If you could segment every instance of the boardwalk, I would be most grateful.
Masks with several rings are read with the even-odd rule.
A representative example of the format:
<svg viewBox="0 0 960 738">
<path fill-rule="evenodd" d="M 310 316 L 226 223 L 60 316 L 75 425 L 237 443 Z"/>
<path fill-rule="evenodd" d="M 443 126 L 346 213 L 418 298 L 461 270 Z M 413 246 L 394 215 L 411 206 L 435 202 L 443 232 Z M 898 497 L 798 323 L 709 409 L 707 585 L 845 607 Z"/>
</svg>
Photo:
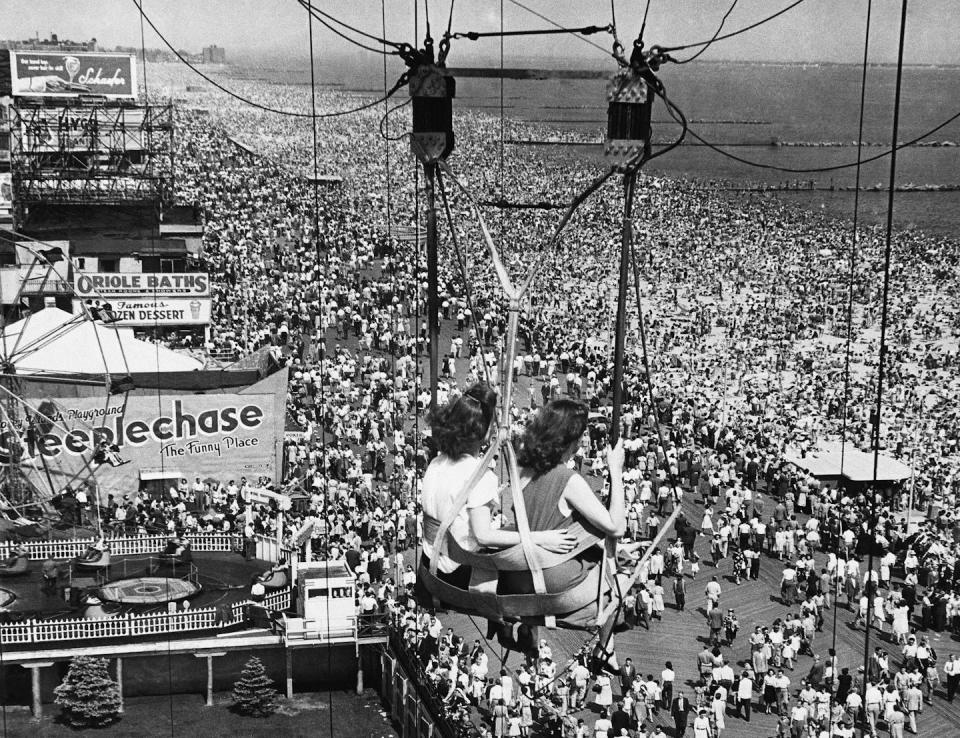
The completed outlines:
<svg viewBox="0 0 960 738">
<path fill-rule="evenodd" d="M 650 632 L 641 627 L 618 633 L 616 638 L 617 652 L 621 663 L 629 655 L 640 672 L 658 677 L 666 660 L 672 660 L 676 673 L 676 685 L 684 687 L 690 697 L 697 672 L 696 656 L 706 643 L 705 604 L 704 587 L 714 573 L 718 574 L 723 588 L 721 608 L 735 608 L 740 622 L 740 634 L 732 648 L 723 649 L 735 666 L 743 666 L 750 656 L 748 637 L 755 624 L 768 625 L 790 611 L 778 598 L 782 566 L 774 559 L 765 556 L 761 559 L 760 580 L 736 585 L 729 577 L 732 568 L 730 559 L 721 562 L 717 571 L 708 563 L 707 542 L 699 538 L 696 549 L 703 559 L 701 571 L 695 580 L 687 576 L 687 610 L 680 612 L 674 608 L 669 582 L 665 582 L 667 606 L 663 621 L 653 621 Z M 835 631 L 833 626 L 834 610 L 827 611 L 823 632 L 815 634 L 814 651 L 824 657 L 836 638 L 839 668 L 849 667 L 852 674 L 863 661 L 864 629 L 850 629 L 854 614 L 841 605 Z M 960 703 L 947 704 L 940 689 L 932 705 L 926 706 L 919 720 L 920 736 L 960 737 Z M 757 738 L 776 735 L 776 716 L 753 713 L 750 724 L 728 714 L 724 736 Z M 561 669 L 589 638 L 587 633 L 560 629 L 553 631 L 541 630 L 540 637 L 548 639 Z M 477 638 L 484 642 L 486 622 L 450 612 L 438 615 L 442 624 L 470 642 Z M 515 653 L 504 654 L 499 644 L 493 640 L 487 645 L 492 675 L 503 665 L 513 673 L 523 659 Z M 521 376 L 514 394 L 514 403 L 522 403 L 533 397 L 540 404 L 540 380 Z M 947 634 L 938 637 L 930 634 L 941 665 L 950 653 L 960 654 L 960 642 Z M 796 693 L 812 662 L 809 656 L 801 656 L 790 675 L 792 693 Z M 703 509 L 687 493 L 683 506 L 688 519 L 698 523 Z M 453 321 L 445 320 L 441 322 L 441 348 L 445 348 L 457 332 Z M 874 630 L 871 634 L 871 648 L 879 644 L 895 655 L 890 664 L 899 664 L 899 650 L 886 639 L 878 640 Z M 674 733 L 672 720 L 662 710 L 656 720 L 669 736 Z M 464 358 L 457 362 L 458 375 L 461 379 L 467 374 L 468 360 Z M 429 370 L 426 360 L 421 359 L 425 385 L 429 386 Z M 367 276 L 380 276 L 379 263 L 367 271 Z M 587 711 L 582 716 L 591 727 L 596 715 Z M 413 564 L 416 551 L 407 551 L 406 561 Z M 328 334 L 328 349 L 332 349 L 336 339 Z M 356 348 L 352 336 L 344 345 Z M 503 495 L 503 502 L 510 506 L 508 492 Z M 818 570 L 825 556 L 817 555 Z"/>
<path fill-rule="evenodd" d="M 685 612 L 676 610 L 665 579 L 667 607 L 662 621 L 652 621 L 650 632 L 641 626 L 616 635 L 617 654 L 621 662 L 629 655 L 640 673 L 659 676 L 666 660 L 672 660 L 676 674 L 676 689 L 683 685 L 689 698 L 697 675 L 696 656 L 707 641 L 704 587 L 714 573 L 718 573 L 722 588 L 721 608 L 735 608 L 741 625 L 740 632 L 732 648 L 724 648 L 724 654 L 740 669 L 750 660 L 748 637 L 754 625 L 769 625 L 790 610 L 779 599 L 779 584 L 782 567 L 776 559 L 762 557 L 759 581 L 745 581 L 739 586 L 729 577 L 732 567 L 729 557 L 715 570 L 707 561 L 704 539 L 698 539 L 697 549 L 703 558 L 701 571 L 695 580 L 687 576 L 687 600 Z M 815 634 L 814 651 L 825 658 L 835 638 L 840 669 L 848 666 L 852 674 L 863 661 L 864 630 L 850 628 L 854 614 L 841 603 L 834 631 L 834 609 L 827 612 L 823 632 Z M 941 688 L 931 705 L 927 705 L 918 721 L 920 736 L 960 736 L 960 703 L 948 704 Z M 776 736 L 776 716 L 755 713 L 749 723 L 728 713 L 724 735 L 748 738 Z M 562 667 L 590 636 L 586 633 L 564 630 L 547 631 L 541 628 L 540 637 L 548 639 L 557 660 Z M 440 614 L 441 623 L 469 641 L 483 637 L 484 623 L 455 613 Z M 950 653 L 960 654 L 960 641 L 947 634 L 931 634 L 941 665 Z M 809 656 L 800 656 L 792 671 L 785 670 L 791 680 L 791 691 L 794 695 L 813 662 Z M 892 653 L 891 664 L 899 664 L 899 649 L 884 636 L 879 642 L 874 629 L 871 633 L 871 649 L 879 644 Z M 491 673 L 500 668 L 501 649 L 498 643 L 490 642 L 488 652 L 491 656 Z M 698 520 L 702 508 L 691 501 L 688 494 L 683 508 L 690 519 Z M 667 735 L 675 734 L 669 714 L 661 711 L 654 722 L 662 724 Z M 511 652 L 506 659 L 506 667 L 512 671 L 522 662 L 519 655 Z M 592 725 L 596 715 L 586 710 L 582 715 L 587 725 Z M 824 558 L 817 556 L 818 566 Z"/>
</svg>

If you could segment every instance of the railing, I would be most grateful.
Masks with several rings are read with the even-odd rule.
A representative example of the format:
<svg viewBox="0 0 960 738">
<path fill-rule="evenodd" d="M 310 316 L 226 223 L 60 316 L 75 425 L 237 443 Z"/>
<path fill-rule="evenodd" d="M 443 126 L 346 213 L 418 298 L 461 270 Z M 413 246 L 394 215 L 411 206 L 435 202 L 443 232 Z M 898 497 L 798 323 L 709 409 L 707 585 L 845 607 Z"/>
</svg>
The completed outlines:
<svg viewBox="0 0 960 738">
<path fill-rule="evenodd" d="M 389 613 L 374 613 L 370 614 L 359 614 L 356 619 L 356 626 L 357 636 L 361 638 L 381 637 L 385 638 L 389 636 L 390 628 L 390 617 Z"/>
<path fill-rule="evenodd" d="M 0 643 L 7 645 L 56 642 L 61 643 L 70 640 L 84 641 L 113 638 L 123 638 L 226 628 L 247 621 L 247 608 L 254 604 L 269 610 L 280 611 L 288 609 L 291 602 L 291 589 L 273 592 L 258 604 L 248 600 L 233 604 L 230 608 L 204 608 L 174 613 L 156 613 L 140 615 L 128 614 L 124 616 L 93 619 L 76 619 L 43 621 L 29 620 L 23 622 L 0 625 Z"/>
<path fill-rule="evenodd" d="M 291 606 L 292 589 L 289 588 L 277 591 L 265 596 L 263 600 L 260 604 L 267 609 L 275 611 L 283 611 L 288 610 Z"/>
<path fill-rule="evenodd" d="M 34 541 L 27 541 L 19 544 L 9 541 L 0 542 L 0 558 L 9 556 L 13 548 L 19 545 L 25 549 L 29 558 L 35 560 L 41 560 L 49 557 L 55 560 L 66 560 L 75 558 L 86 552 L 87 548 L 96 542 L 95 538 Z M 123 556 L 155 554 L 166 546 L 169 536 L 127 537 L 106 538 L 105 542 L 113 556 Z M 197 534 L 189 537 L 193 552 L 230 552 L 242 549 L 243 537 L 235 534 Z"/>
<path fill-rule="evenodd" d="M 410 653 L 397 630 L 391 627 L 388 647 L 385 652 L 391 660 L 394 689 L 391 701 L 392 717 L 400 724 L 400 733 L 403 738 L 427 735 L 454 736 L 458 738 L 470 738 L 476 734 L 476 729 L 458 720 L 439 696 L 430 689 L 428 679 L 416 656 Z"/>
<path fill-rule="evenodd" d="M 256 544 L 256 558 L 275 563 L 279 561 L 281 553 L 280 547 L 275 537 L 264 536 L 259 534 L 255 536 Z"/>
</svg>

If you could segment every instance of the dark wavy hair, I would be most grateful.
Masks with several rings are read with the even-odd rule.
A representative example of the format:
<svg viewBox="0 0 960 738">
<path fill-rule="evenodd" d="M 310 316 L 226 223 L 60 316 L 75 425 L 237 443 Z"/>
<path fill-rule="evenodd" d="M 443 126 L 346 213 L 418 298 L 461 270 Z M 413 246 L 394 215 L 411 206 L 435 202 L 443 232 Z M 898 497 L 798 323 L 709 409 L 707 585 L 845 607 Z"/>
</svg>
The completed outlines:
<svg viewBox="0 0 960 738">
<path fill-rule="evenodd" d="M 495 413 L 497 398 L 497 392 L 485 383 L 478 383 L 468 388 L 465 392 L 429 414 L 428 421 L 431 427 L 433 440 L 438 451 L 452 458 L 458 458 L 466 453 L 471 445 L 483 440 L 488 432 Z"/>
<path fill-rule="evenodd" d="M 558 399 L 550 402 L 536 413 L 527 424 L 523 434 L 518 452 L 518 463 L 522 466 L 530 469 L 538 476 L 547 472 L 559 464 L 566 449 L 585 432 L 588 421 L 588 407 L 583 403 L 567 399 Z"/>
</svg>

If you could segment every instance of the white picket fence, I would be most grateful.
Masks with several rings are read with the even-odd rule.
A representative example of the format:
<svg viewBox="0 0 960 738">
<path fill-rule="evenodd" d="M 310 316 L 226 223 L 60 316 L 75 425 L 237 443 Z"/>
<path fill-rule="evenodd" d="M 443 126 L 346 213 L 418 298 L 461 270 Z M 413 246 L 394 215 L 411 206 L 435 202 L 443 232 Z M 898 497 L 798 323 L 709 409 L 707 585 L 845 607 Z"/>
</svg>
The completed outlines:
<svg viewBox="0 0 960 738">
<path fill-rule="evenodd" d="M 91 619 L 52 620 L 48 621 L 29 620 L 0 626 L 0 641 L 3 645 L 26 644 L 39 644 L 72 640 L 76 641 L 174 634 L 228 627 L 244 621 L 247 607 L 256 603 L 247 600 L 231 605 L 228 617 L 226 611 L 219 613 L 217 608 L 204 608 L 174 613 L 160 613 Z M 269 594 L 259 605 L 271 611 L 281 611 L 289 608 L 291 601 L 291 589 L 286 589 Z"/>
<path fill-rule="evenodd" d="M 26 541 L 19 544 L 26 550 L 30 559 L 43 560 L 49 557 L 55 560 L 69 560 L 83 554 L 96 539 L 92 538 L 32 541 Z M 169 537 L 165 535 L 140 537 L 120 537 L 106 538 L 105 541 L 113 556 L 124 556 L 150 554 L 156 554 L 165 547 Z M 188 536 L 194 552 L 226 552 L 242 550 L 242 536 L 235 534 L 197 534 Z M 17 544 L 10 541 L 0 542 L 0 557 L 7 557 Z M 275 546 L 262 546 L 264 553 L 271 553 Z M 269 542 L 270 538 L 257 536 Z"/>
<path fill-rule="evenodd" d="M 32 560 L 43 560 L 49 557 L 55 560 L 69 560 L 83 554 L 91 544 L 95 542 L 95 538 L 30 541 L 20 543 Z M 113 556 L 128 556 L 150 554 L 156 554 L 165 547 L 169 538 L 166 534 L 140 537 L 122 537 L 104 538 Z M 241 551 L 243 547 L 243 537 L 238 534 L 221 533 L 219 534 L 194 534 L 188 536 L 194 552 L 224 552 Z M 281 552 L 275 538 L 256 535 L 256 555 L 259 559 L 274 562 L 278 561 Z M 18 543 L 3 540 L 0 544 L 0 557 L 6 558 Z"/>
</svg>

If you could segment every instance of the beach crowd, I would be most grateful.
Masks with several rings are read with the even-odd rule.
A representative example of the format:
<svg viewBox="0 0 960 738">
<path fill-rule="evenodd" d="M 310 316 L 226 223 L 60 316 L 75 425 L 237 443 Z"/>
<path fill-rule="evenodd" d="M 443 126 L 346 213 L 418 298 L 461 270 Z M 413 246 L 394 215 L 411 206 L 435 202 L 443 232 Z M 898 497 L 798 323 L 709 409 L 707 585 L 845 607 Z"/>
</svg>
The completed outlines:
<svg viewBox="0 0 960 738">
<path fill-rule="evenodd" d="M 300 501 L 286 517 L 286 535 L 312 521 L 314 556 L 346 560 L 359 577 L 358 611 L 391 613 L 396 632 L 443 703 L 484 736 L 535 735 L 553 729 L 572 736 L 737 735 L 740 721 L 760 720 L 783 736 L 901 735 L 917 728 L 930 701 L 952 701 L 960 678 L 949 635 L 960 634 L 960 528 L 957 516 L 957 243 L 908 230 L 896 234 L 877 446 L 913 472 L 883 485 L 817 479 L 804 464 L 822 448 L 870 450 L 877 416 L 881 238 L 876 230 L 862 229 L 851 269 L 849 227 L 760 195 L 735 195 L 654 174 L 641 175 L 635 229 L 642 310 L 630 309 L 622 418 L 627 542 L 649 542 L 676 508 L 682 510 L 622 600 L 624 628 L 657 631 L 667 610 L 697 618 L 687 601 L 703 602 L 703 649 L 683 648 L 653 673 L 641 673 L 624 649 L 616 673 L 592 673 L 586 654 L 554 655 L 549 640 L 514 630 L 525 658 L 518 668 L 494 663 L 494 646 L 426 608 L 413 595 L 423 522 L 419 488 L 434 450 L 425 414 L 430 402 L 428 367 L 422 191 L 405 141 L 389 142 L 378 133 L 381 110 L 318 122 L 319 167 L 343 182 L 313 185 L 309 120 L 278 117 L 208 92 L 177 113 L 177 198 L 205 212 L 204 257 L 214 281 L 214 316 L 209 351 L 240 358 L 265 347 L 290 368 L 288 409 L 300 430 L 285 442 L 284 488 Z M 518 280 L 536 263 L 539 275 L 521 316 L 515 360 L 505 366 L 507 309 L 472 209 L 447 181 L 451 220 L 441 219 L 441 348 L 438 405 L 482 380 L 501 388 L 505 371 L 517 378 L 510 423 L 518 433 L 547 402 L 567 397 L 588 405 L 591 424 L 570 464 L 603 497 L 609 493 L 606 447 L 612 407 L 612 331 L 621 199 L 614 186 L 585 201 L 555 248 L 547 248 L 558 211 L 483 209 L 507 270 Z M 568 201 L 599 172 L 600 162 L 517 145 L 500 150 L 499 119 L 459 110 L 452 168 L 477 199 Z M 132 522 L 196 531 L 242 525 L 247 504 L 253 508 L 252 532 L 276 535 L 274 510 L 245 499 L 241 480 L 215 486 L 199 480 L 184 492 L 199 513 L 171 497 Z M 783 612 L 766 623 L 739 623 L 733 590 L 765 581 Z M 263 102 L 294 110 L 306 100 L 301 89 L 239 79 L 237 86 Z M 855 632 L 871 629 L 870 654 L 836 644 L 837 617 Z M 325 110 L 350 107 L 351 95 L 335 91 L 320 96 Z M 385 129 L 404 129 L 398 113 Z M 257 156 L 229 139 L 239 135 Z"/>
</svg>

